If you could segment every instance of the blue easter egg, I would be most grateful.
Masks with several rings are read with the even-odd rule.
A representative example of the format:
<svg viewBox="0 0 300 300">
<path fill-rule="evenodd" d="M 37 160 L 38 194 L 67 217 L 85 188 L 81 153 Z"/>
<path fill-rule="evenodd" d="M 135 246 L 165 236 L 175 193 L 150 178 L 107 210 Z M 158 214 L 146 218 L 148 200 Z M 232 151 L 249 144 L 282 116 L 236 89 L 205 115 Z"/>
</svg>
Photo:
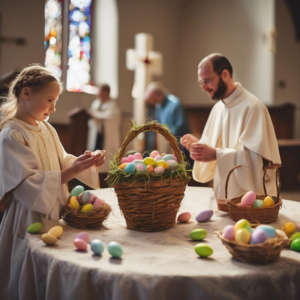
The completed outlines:
<svg viewBox="0 0 300 300">
<path fill-rule="evenodd" d="M 83 204 L 88 203 L 90 198 L 91 194 L 89 191 L 85 191 L 85 193 L 84 191 L 81 197 L 81 200 Z"/>
<path fill-rule="evenodd" d="M 115 242 L 110 242 L 108 245 L 108 252 L 115 258 L 120 258 L 122 256 L 123 252 L 122 246 L 119 243 Z"/>
<path fill-rule="evenodd" d="M 256 228 L 258 228 L 262 230 L 266 233 L 268 237 L 272 238 L 276 236 L 276 229 L 273 227 L 269 225 L 260 225 Z"/>
<path fill-rule="evenodd" d="M 92 240 L 90 246 L 91 244 L 91 250 L 97 255 L 101 255 L 104 250 L 104 244 L 98 239 L 94 239 L 96 240 Z"/>
<path fill-rule="evenodd" d="M 162 159 L 162 160 L 166 161 L 171 160 L 175 160 L 174 157 L 175 156 L 171 154 L 167 154 L 163 156 Z"/>
<path fill-rule="evenodd" d="M 136 171 L 136 167 L 134 163 L 128 163 L 125 168 L 124 170 L 127 174 L 134 173 Z"/>
</svg>

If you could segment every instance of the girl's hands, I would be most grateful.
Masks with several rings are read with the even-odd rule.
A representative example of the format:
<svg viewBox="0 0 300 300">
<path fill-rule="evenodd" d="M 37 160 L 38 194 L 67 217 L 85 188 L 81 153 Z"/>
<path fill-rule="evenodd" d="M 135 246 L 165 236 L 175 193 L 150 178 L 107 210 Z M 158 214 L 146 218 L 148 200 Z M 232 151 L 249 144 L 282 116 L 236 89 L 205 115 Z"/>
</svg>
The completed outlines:
<svg viewBox="0 0 300 300">
<path fill-rule="evenodd" d="M 105 150 L 97 150 L 93 152 L 87 150 L 84 154 L 86 155 L 90 155 L 90 156 L 95 158 L 95 166 L 98 167 L 102 166 L 105 162 Z"/>
<path fill-rule="evenodd" d="M 194 136 L 190 134 L 185 134 L 180 140 L 180 141 L 184 148 L 185 147 L 189 152 L 192 144 L 193 143 L 197 143 L 198 141 L 198 139 Z"/>
<path fill-rule="evenodd" d="M 87 169 L 95 165 L 97 158 L 89 154 L 85 154 L 80 156 L 74 160 L 71 166 L 72 171 L 77 174 L 82 172 Z"/>
<path fill-rule="evenodd" d="M 196 161 L 203 162 L 208 162 L 216 160 L 216 149 L 209 146 L 205 144 L 193 143 L 192 145 L 191 143 L 190 156 L 191 158 Z"/>
</svg>

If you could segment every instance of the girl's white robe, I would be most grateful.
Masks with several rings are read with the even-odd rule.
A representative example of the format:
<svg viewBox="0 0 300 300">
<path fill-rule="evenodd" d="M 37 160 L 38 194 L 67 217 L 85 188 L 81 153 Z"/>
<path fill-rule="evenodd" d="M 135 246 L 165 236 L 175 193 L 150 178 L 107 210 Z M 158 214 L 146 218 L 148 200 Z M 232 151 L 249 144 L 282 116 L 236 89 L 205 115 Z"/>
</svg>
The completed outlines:
<svg viewBox="0 0 300 300">
<path fill-rule="evenodd" d="M 0 184 L 0 203 L 9 201 L 9 205 L 5 212 L 0 228 L 0 299 L 27 299 L 29 287 L 34 279 L 30 278 L 30 251 L 26 240 L 28 226 L 35 222 L 43 222 L 43 231 L 47 232 L 51 227 L 57 225 L 69 194 L 67 184 L 61 184 L 61 170 L 68 168 L 77 157 L 67 154 L 61 144 L 54 128 L 46 122 L 39 122 L 37 127 L 28 124 L 16 119 L 12 119 L 5 124 L 0 134 L 0 169 L 1 173 Z M 81 173 L 77 178 L 94 189 L 99 189 L 99 180 L 97 168 L 93 167 Z"/>
</svg>

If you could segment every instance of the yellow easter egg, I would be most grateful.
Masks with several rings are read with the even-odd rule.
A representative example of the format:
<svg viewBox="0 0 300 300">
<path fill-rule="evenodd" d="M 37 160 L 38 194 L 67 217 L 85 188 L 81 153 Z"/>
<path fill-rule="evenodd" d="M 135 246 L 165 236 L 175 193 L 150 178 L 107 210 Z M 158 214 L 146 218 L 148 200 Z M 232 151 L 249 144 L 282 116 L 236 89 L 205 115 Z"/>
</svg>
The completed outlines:
<svg viewBox="0 0 300 300">
<path fill-rule="evenodd" d="M 164 168 L 164 169 L 168 169 L 169 167 L 168 163 L 167 162 L 163 160 L 160 160 L 156 162 L 158 168 L 160 166 Z"/>
<path fill-rule="evenodd" d="M 296 227 L 294 223 L 290 222 L 289 222 L 285 224 L 283 228 L 283 231 L 288 234 L 290 234 L 294 231 Z"/>
<path fill-rule="evenodd" d="M 128 163 L 124 163 L 119 166 L 118 167 L 119 169 L 124 170 L 126 166 Z"/>
<path fill-rule="evenodd" d="M 247 230 L 247 231 L 251 233 L 252 229 L 251 231 L 251 226 L 249 222 L 249 221 L 246 220 L 246 219 L 242 219 L 238 221 L 234 226 L 234 228 L 236 233 L 239 229 L 243 228 Z"/>
<path fill-rule="evenodd" d="M 235 235 L 235 240 L 242 243 L 249 244 L 251 236 L 251 234 L 244 228 L 242 228 L 238 230 L 237 231 Z"/>
<path fill-rule="evenodd" d="M 80 206 L 77 196 L 73 196 L 73 198 L 72 196 L 69 202 L 69 206 L 73 209 L 77 209 L 75 210 L 79 209 Z"/>
<path fill-rule="evenodd" d="M 148 157 L 144 159 L 143 162 L 146 166 L 150 165 L 154 166 L 156 163 L 156 162 L 153 158 L 149 157 Z"/>
<path fill-rule="evenodd" d="M 92 211 L 93 209 L 93 204 L 89 203 L 85 205 L 84 205 L 81 210 L 81 212 L 85 213 L 88 212 Z"/>
<path fill-rule="evenodd" d="M 264 199 L 263 206 L 264 207 L 269 207 L 274 205 L 274 203 L 273 199 L 269 196 L 268 196 Z"/>
<path fill-rule="evenodd" d="M 43 242 L 47 245 L 54 245 L 57 241 L 56 235 L 55 237 L 54 235 L 47 233 L 46 233 L 42 235 L 41 238 Z"/>
<path fill-rule="evenodd" d="M 53 235 L 57 238 L 58 238 L 62 235 L 63 231 L 63 228 L 60 226 L 55 226 L 51 228 L 48 232 L 48 233 Z"/>
</svg>

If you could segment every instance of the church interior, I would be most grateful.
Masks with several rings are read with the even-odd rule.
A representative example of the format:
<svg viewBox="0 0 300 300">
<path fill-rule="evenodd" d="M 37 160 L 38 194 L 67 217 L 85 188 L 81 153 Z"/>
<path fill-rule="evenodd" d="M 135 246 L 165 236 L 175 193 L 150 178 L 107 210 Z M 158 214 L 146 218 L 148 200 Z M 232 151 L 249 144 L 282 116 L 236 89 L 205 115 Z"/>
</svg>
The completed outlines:
<svg viewBox="0 0 300 300">
<path fill-rule="evenodd" d="M 214 103 L 198 87 L 196 72 L 199 61 L 209 53 L 218 52 L 229 58 L 234 68 L 234 80 L 240 83 L 254 94 L 268 107 L 273 123 L 278 141 L 282 162 L 281 175 L 282 191 L 288 199 L 299 200 L 300 182 L 300 81 L 300 10 L 297 1 L 285 0 L 251 1 L 244 0 L 210 1 L 184 0 L 147 1 L 131 0 L 99 0 L 90 2 L 88 15 L 90 27 L 86 39 L 86 46 L 89 50 L 87 65 L 88 71 L 82 69 L 82 77 L 86 81 L 79 87 L 72 86 L 72 65 L 71 48 L 72 23 L 69 18 L 69 1 L 12 0 L 0 2 L 0 91 L 2 95 L 6 93 L 10 82 L 23 68 L 32 63 L 47 64 L 55 55 L 55 71 L 62 80 L 64 89 L 56 108 L 49 121 L 55 128 L 67 152 L 78 156 L 86 149 L 88 116 L 85 112 L 95 98 L 93 87 L 106 82 L 111 86 L 111 96 L 117 103 L 121 111 L 121 142 L 127 134 L 127 125 L 133 117 L 133 100 L 132 91 L 135 79 L 135 72 L 126 67 L 126 53 L 128 49 L 135 49 L 135 34 L 146 33 L 153 37 L 152 50 L 161 54 L 163 62 L 162 72 L 159 76 L 153 75 L 152 80 L 163 82 L 169 90 L 180 98 L 187 115 L 191 133 L 200 138 L 209 114 Z M 53 9 L 58 27 L 53 29 L 46 26 L 54 16 L 45 10 L 47 3 L 51 9 L 51 2 L 58 3 L 59 11 Z M 106 173 L 100 173 L 101 186 L 106 187 Z M 53 43 L 57 45 L 53 53 Z"/>
</svg>

